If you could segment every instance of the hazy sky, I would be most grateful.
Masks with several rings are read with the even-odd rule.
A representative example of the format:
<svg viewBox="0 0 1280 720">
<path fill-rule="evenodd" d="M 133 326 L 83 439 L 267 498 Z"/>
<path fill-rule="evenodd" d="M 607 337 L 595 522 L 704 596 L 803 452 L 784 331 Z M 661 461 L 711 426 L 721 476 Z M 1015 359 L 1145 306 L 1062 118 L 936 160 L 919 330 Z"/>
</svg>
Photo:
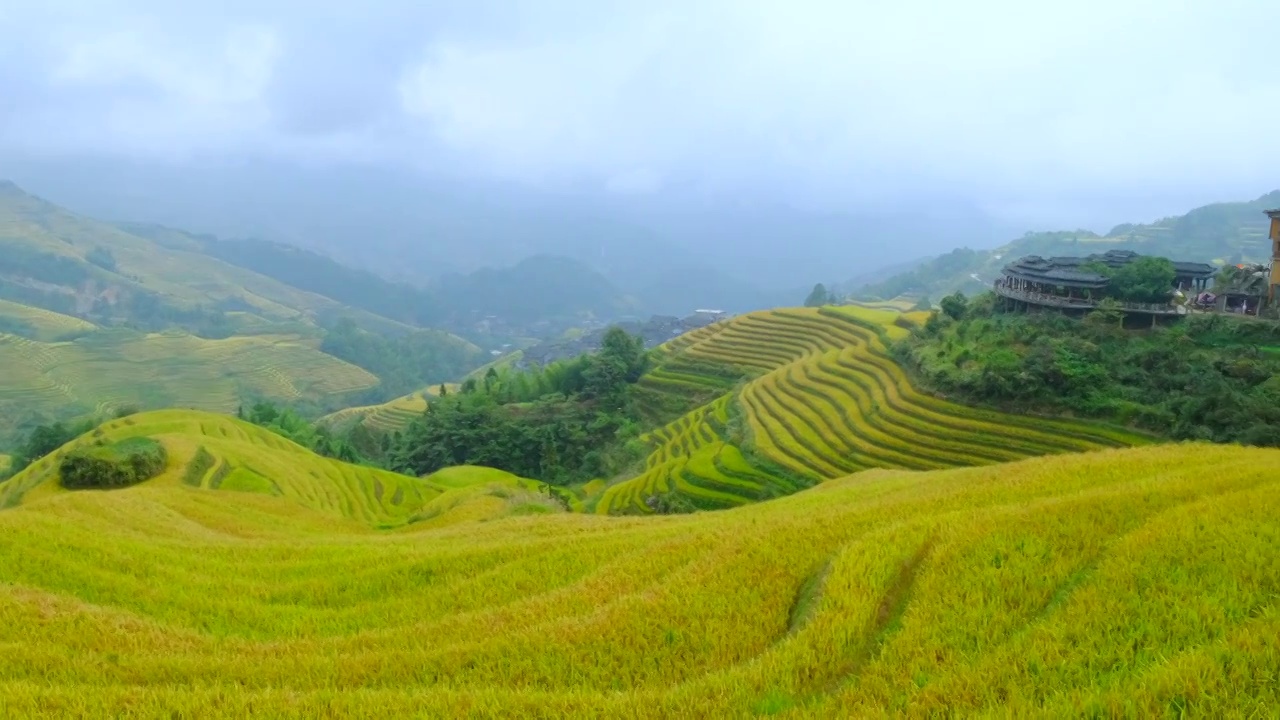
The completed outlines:
<svg viewBox="0 0 1280 720">
<path fill-rule="evenodd" d="M 823 205 L 906 195 L 922 188 L 956 192 L 1006 217 L 1070 217 L 1075 208 L 1138 199 L 1169 203 L 1252 198 L 1280 185 L 1280 2 L 1266 0 L 1073 0 L 1069 2 L 910 0 L 636 0 L 632 2 L 329 0 L 200 3 L 140 0 L 0 0 L 0 146 L 43 152 L 105 151 L 129 156 L 179 161 L 266 154 L 308 161 L 352 158 L 498 176 L 533 183 L 585 182 L 620 192 L 647 192 L 677 185 L 731 190 L 770 188 Z"/>
</svg>

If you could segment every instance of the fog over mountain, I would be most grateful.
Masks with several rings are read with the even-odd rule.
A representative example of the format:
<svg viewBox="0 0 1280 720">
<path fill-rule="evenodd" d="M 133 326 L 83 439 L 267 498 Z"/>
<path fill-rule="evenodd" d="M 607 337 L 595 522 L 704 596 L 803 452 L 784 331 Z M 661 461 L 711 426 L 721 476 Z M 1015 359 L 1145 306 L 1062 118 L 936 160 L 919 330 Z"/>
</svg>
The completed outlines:
<svg viewBox="0 0 1280 720">
<path fill-rule="evenodd" d="M 724 282 L 726 294 L 776 293 L 963 245 L 992 246 L 1030 229 L 1089 227 L 1151 219 L 1211 201 L 1255 197 L 1280 179 L 1280 92 L 1272 30 L 1280 24 L 1280 5 L 1263 0 L 1078 2 L 1053 5 L 996 0 L 967 3 L 771 2 L 656 0 L 652 2 L 280 2 L 166 3 L 147 0 L 55 1 L 0 5 L 0 176 L 84 213 L 302 244 L 397 276 L 426 278 L 549 252 L 582 258 L 640 293 L 686 271 L 689 282 Z"/>
</svg>

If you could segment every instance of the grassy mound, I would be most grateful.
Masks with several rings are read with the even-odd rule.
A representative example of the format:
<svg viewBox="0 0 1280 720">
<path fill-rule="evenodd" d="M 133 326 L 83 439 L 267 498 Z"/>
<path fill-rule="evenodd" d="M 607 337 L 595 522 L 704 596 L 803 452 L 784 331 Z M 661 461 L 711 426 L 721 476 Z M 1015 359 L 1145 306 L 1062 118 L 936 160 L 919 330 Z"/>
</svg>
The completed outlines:
<svg viewBox="0 0 1280 720">
<path fill-rule="evenodd" d="M 1267 716 L 1280 702 L 1276 637 L 1280 636 L 1280 451 L 1188 444 L 1051 456 L 1002 465 L 923 472 L 873 470 L 771 502 L 720 512 L 638 519 L 569 514 L 470 520 L 376 532 L 342 507 L 382 508 L 371 493 L 353 493 L 358 467 L 333 473 L 283 442 L 273 447 L 242 424 L 204 416 L 140 415 L 175 457 L 203 445 L 217 462 L 230 457 L 282 489 L 282 494 L 207 492 L 182 486 L 180 470 L 126 491 L 87 494 L 51 492 L 0 514 L 0 690 L 9 714 L 107 716 L 739 717 L 767 713 L 830 717 L 939 714 L 1019 716 Z M 464 469 L 433 479 L 442 485 L 489 472 Z"/>
<path fill-rule="evenodd" d="M 601 493 L 594 507 L 601 513 L 723 508 L 787 494 L 821 481 L 872 468 L 927 470 L 998 463 L 1039 455 L 1143 444 L 1147 437 L 1101 424 L 1005 414 L 951 403 L 918 392 L 887 351 L 885 341 L 905 337 L 912 326 L 928 317 L 926 313 L 903 313 L 888 307 L 843 306 L 820 309 L 788 309 L 753 313 L 681 336 L 658 350 L 656 367 L 640 381 L 641 400 L 654 416 L 692 396 L 708 402 L 641 438 L 651 449 L 642 473 L 611 485 Z"/>
<path fill-rule="evenodd" d="M 60 473 L 68 457 L 123 447 L 140 438 L 150 438 L 162 445 L 168 459 L 163 473 L 137 490 L 174 487 L 205 490 L 239 491 L 282 498 L 319 513 L 385 527 L 407 524 L 428 511 L 429 504 L 447 493 L 471 487 L 480 493 L 495 489 L 505 492 L 526 491 L 541 495 L 537 483 L 492 471 L 460 471 L 439 478 L 419 479 L 324 458 L 265 429 L 226 416 L 194 411 L 171 411 L 142 413 L 109 422 L 37 462 L 0 485 L 0 507 L 9 507 L 63 494 L 65 481 Z M 498 514 L 507 507 L 489 508 L 490 514 Z"/>
</svg>

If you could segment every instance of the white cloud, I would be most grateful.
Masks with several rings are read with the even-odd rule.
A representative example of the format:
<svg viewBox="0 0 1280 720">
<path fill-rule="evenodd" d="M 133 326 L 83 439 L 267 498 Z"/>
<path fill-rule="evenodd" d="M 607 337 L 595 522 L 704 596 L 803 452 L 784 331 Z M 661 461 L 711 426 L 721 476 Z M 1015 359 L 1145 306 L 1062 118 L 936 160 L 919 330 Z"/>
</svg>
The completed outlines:
<svg viewBox="0 0 1280 720">
<path fill-rule="evenodd" d="M 1280 3 L 1264 0 L 1085 0 L 1053 4 L 1008 0 L 872 2 L 868 0 L 657 0 L 627 3 L 479 2 L 466 6 L 396 2 L 355 12 L 346 4 L 201 6 L 195 15 L 156 1 L 104 0 L 67 9 L 0 15 L 0 32 L 38 48 L 22 58 L 44 85 L 8 117 L 3 137 L 24 143 L 113 149 L 123 153 L 272 152 L 293 155 L 415 159 L 448 157 L 466 169 L 535 181 L 573 179 L 630 191 L 676 183 L 724 188 L 774 186 L 833 202 L 911 194 L 923 186 L 944 186 L 997 205 L 1039 206 L 1057 199 L 1175 187 L 1250 193 L 1268 189 L 1280 160 L 1280 91 L 1272 29 L 1280 25 Z M 58 19 L 84 15 L 79 26 Z"/>
</svg>

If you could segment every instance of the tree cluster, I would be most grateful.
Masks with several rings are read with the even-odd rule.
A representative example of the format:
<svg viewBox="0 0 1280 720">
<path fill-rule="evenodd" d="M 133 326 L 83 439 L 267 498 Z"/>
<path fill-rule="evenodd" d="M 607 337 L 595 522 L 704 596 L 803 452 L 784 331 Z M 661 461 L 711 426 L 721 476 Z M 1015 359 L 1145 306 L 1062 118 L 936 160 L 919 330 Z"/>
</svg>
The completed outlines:
<svg viewBox="0 0 1280 720">
<path fill-rule="evenodd" d="M 634 432 L 635 420 L 631 399 L 632 386 L 646 370 L 648 359 L 641 339 L 615 327 L 608 330 L 599 353 L 554 364 L 540 371 L 506 375 L 490 369 L 481 380 L 464 383 L 462 392 L 434 399 L 427 411 L 406 430 L 393 452 L 393 469 L 420 476 L 448 466 L 469 464 L 493 467 L 554 484 L 564 484 L 605 474 L 622 461 L 624 441 Z"/>
<path fill-rule="evenodd" d="M 1171 261 L 1164 257 L 1143 256 L 1118 267 L 1113 267 L 1101 262 L 1094 262 L 1083 265 L 1082 269 L 1096 273 L 1108 278 L 1108 282 L 1104 292 L 1106 297 L 1125 302 L 1154 303 L 1163 303 L 1168 301 L 1175 277 L 1175 269 Z"/>
<path fill-rule="evenodd" d="M 69 489 L 116 489 L 130 486 L 157 476 L 164 470 L 167 460 L 167 454 L 163 446 L 153 439 L 142 437 L 123 440 L 113 443 L 91 445 L 70 450 L 61 461 L 59 467 L 62 487 Z"/>
<path fill-rule="evenodd" d="M 334 433 L 324 426 L 309 422 L 294 410 L 280 407 L 270 402 L 262 401 L 252 405 L 247 411 L 242 406 L 237 413 L 238 417 L 265 428 L 321 455 L 353 463 L 369 460 L 379 451 L 385 451 L 386 447 L 380 444 L 366 445 L 362 453 L 359 444 L 365 437 L 354 428 L 345 436 Z"/>
<path fill-rule="evenodd" d="M 1021 411 L 1079 414 L 1135 426 L 1169 437 L 1280 447 L 1280 323 L 1212 315 L 1191 316 L 1172 326 L 1140 331 L 1122 330 L 1119 311 L 1107 305 L 1079 320 L 1055 314 L 1006 314 L 998 312 L 990 295 L 969 302 L 958 318 L 944 311 L 928 323 L 924 331 L 894 347 L 895 354 L 928 386 L 960 400 Z"/>
<path fill-rule="evenodd" d="M 360 398 L 361 402 L 376 403 L 413 392 L 425 385 L 439 383 L 459 376 L 479 365 L 480 351 L 455 337 L 441 331 L 421 330 L 393 336 L 370 332 L 362 329 L 350 318 L 342 318 L 328 330 L 320 346 L 321 351 L 366 369 L 382 381 L 374 390 Z"/>
</svg>

